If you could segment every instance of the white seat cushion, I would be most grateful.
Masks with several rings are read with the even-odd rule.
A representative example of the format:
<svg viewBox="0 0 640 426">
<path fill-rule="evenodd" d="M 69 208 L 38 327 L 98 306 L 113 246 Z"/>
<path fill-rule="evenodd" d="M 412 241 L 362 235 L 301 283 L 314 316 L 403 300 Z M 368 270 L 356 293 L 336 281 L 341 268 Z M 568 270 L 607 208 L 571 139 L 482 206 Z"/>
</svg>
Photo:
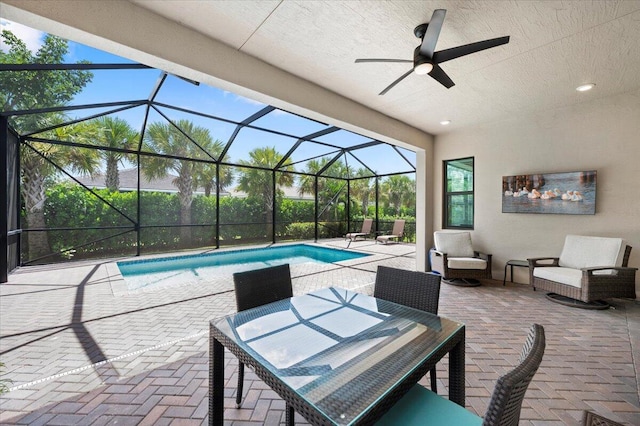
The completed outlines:
<svg viewBox="0 0 640 426">
<path fill-rule="evenodd" d="M 365 233 L 361 233 L 356 232 L 352 233 L 349 233 L 345 235 L 345 238 L 355 238 L 361 236 L 365 237 L 369 234 Z"/>
<path fill-rule="evenodd" d="M 559 259 L 559 266 L 576 269 L 603 266 L 621 266 L 623 261 L 624 253 L 626 244 L 622 238 L 611 238 L 571 235 L 567 235 L 563 249 Z"/>
<path fill-rule="evenodd" d="M 536 277 L 580 288 L 581 286 L 582 271 L 579 269 L 564 267 L 538 267 L 534 268 L 533 275 Z"/>
<path fill-rule="evenodd" d="M 448 264 L 448 268 L 453 269 L 464 269 L 483 270 L 487 268 L 487 261 L 478 258 L 468 257 L 456 257 L 452 258 L 447 256 Z"/>
<path fill-rule="evenodd" d="M 389 241 L 387 240 L 401 238 L 401 236 L 399 235 L 382 235 L 376 237 L 376 240 L 381 241 Z"/>
<path fill-rule="evenodd" d="M 473 251 L 470 232 L 456 232 L 436 231 L 434 234 L 434 241 L 436 250 L 446 254 L 450 257 L 473 257 L 475 252 Z"/>
</svg>

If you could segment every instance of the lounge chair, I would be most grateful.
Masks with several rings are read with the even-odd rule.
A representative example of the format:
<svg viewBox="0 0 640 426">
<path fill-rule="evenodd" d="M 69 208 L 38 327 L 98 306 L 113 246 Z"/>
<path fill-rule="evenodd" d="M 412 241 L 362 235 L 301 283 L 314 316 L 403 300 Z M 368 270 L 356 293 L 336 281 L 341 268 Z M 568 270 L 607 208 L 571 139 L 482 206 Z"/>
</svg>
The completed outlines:
<svg viewBox="0 0 640 426">
<path fill-rule="evenodd" d="M 394 221 L 393 229 L 391 234 L 385 235 L 380 235 L 376 237 L 376 242 L 381 242 L 385 244 L 391 239 L 400 240 L 404 236 L 404 232 L 405 220 L 399 219 Z"/>
<path fill-rule="evenodd" d="M 354 232 L 348 233 L 345 235 L 345 239 L 350 239 L 348 240 L 354 241 L 359 237 L 366 239 L 367 236 L 371 234 L 371 230 L 373 221 L 373 219 L 367 218 L 369 219 L 364 219 L 361 230 L 360 232 Z"/>
</svg>

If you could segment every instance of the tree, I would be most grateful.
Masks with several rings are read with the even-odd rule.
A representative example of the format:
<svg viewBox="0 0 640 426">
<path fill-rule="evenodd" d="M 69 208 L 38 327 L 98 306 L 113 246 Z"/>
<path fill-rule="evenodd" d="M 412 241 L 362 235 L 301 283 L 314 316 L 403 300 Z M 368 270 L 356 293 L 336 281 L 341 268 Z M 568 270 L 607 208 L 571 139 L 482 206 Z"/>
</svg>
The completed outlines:
<svg viewBox="0 0 640 426">
<path fill-rule="evenodd" d="M 46 200 L 46 189 L 54 182 L 60 168 L 67 169 L 80 174 L 92 174 L 98 167 L 98 157 L 95 152 L 83 149 L 72 149 L 65 146 L 40 142 L 29 142 L 21 147 L 21 192 L 24 200 L 27 224 L 29 229 L 45 229 L 46 225 L 44 213 L 44 207 Z M 29 257 L 33 259 L 49 254 L 50 250 L 47 232 L 34 231 L 27 233 L 29 252 Z M 63 126 L 41 134 L 41 137 L 56 140 L 79 140 L 79 132 L 77 126 Z M 64 122 L 65 117 L 61 115 L 49 117 L 52 124 Z"/>
<path fill-rule="evenodd" d="M 360 211 L 363 216 L 367 216 L 370 197 L 373 193 L 373 190 L 371 186 L 371 172 L 364 168 L 360 168 L 356 173 L 356 176 L 361 178 L 356 180 L 352 180 L 350 184 L 350 197 L 357 199 L 361 202 L 360 207 Z"/>
<path fill-rule="evenodd" d="M 89 143 L 100 146 L 110 148 L 133 149 L 137 148 L 137 144 L 140 136 L 138 132 L 133 129 L 126 120 L 118 117 L 104 116 L 80 124 L 83 129 L 82 136 Z M 99 155 L 104 161 L 106 166 L 105 181 L 105 186 L 111 191 L 119 191 L 119 175 L 118 164 L 127 156 L 123 152 L 104 150 L 98 150 Z"/>
<path fill-rule="evenodd" d="M 401 208 L 411 202 L 415 203 L 415 182 L 407 176 L 397 175 L 393 176 L 389 176 L 382 184 L 381 193 L 388 204 L 393 208 L 396 215 L 399 216 L 401 213 Z"/>
<path fill-rule="evenodd" d="M 291 173 L 280 173 L 294 170 L 289 158 L 286 160 L 283 165 L 276 174 L 276 194 L 273 193 L 272 183 L 273 173 L 271 170 L 275 168 L 282 158 L 282 154 L 276 151 L 275 147 L 263 147 L 252 150 L 249 154 L 250 161 L 240 159 L 239 164 L 247 166 L 253 166 L 250 168 L 240 168 L 240 172 L 238 190 L 242 191 L 247 193 L 249 197 L 258 197 L 262 199 L 264 208 L 265 221 L 267 224 L 267 236 L 272 235 L 273 229 L 273 223 L 272 219 L 274 204 L 274 200 L 277 195 L 283 196 L 280 187 L 292 187 L 294 179 Z"/>
<path fill-rule="evenodd" d="M 184 119 L 177 122 L 175 127 L 171 123 L 156 122 L 152 123 L 147 127 L 144 139 L 146 146 L 155 152 L 180 158 L 150 156 L 142 162 L 142 172 L 148 180 L 166 177 L 171 170 L 177 174 L 173 181 L 178 189 L 178 196 L 180 203 L 180 223 L 182 227 L 180 231 L 181 240 L 186 244 L 191 238 L 191 229 L 187 226 L 191 224 L 191 207 L 193 199 L 193 193 L 203 168 L 207 163 L 192 160 L 207 158 L 212 159 L 205 153 L 209 153 L 215 158 L 223 148 L 222 142 L 213 140 L 208 129 L 196 125 L 191 121 Z"/>
<path fill-rule="evenodd" d="M 194 179 L 195 186 L 203 188 L 207 197 L 211 196 L 216 186 L 216 181 L 217 177 L 216 173 L 217 165 L 210 163 L 203 163 L 200 166 Z M 230 167 L 220 166 L 220 176 L 219 189 L 221 193 L 223 191 L 233 183 L 234 177 L 233 171 Z M 217 158 L 224 148 L 223 142 L 217 139 L 213 144 L 211 152 L 215 154 Z"/>
<path fill-rule="evenodd" d="M 35 108 L 52 107 L 65 105 L 91 81 L 94 75 L 90 72 L 77 70 L 64 70 L 62 71 L 27 71 L 5 72 L 0 73 L 0 85 L 3 89 L 0 93 L 0 101 L 3 106 L 3 111 L 16 110 L 27 110 Z M 0 52 L 0 63 L 7 64 L 58 64 L 63 63 L 64 57 L 68 52 L 68 44 L 66 40 L 52 35 L 46 35 L 43 44 L 35 55 L 27 48 L 25 43 L 8 30 L 2 30 L 2 38 L 9 48 L 8 52 Z M 29 120 L 29 115 L 24 118 L 15 118 L 14 123 L 24 120 Z M 15 129 L 24 128 L 25 126 L 14 125 Z M 87 61 L 81 61 L 77 63 L 90 63 Z"/>
<path fill-rule="evenodd" d="M 341 202 L 345 202 L 343 190 L 346 188 L 346 182 L 334 176 L 347 176 L 346 167 L 341 161 L 335 161 L 324 173 L 318 180 L 317 196 L 320 209 L 317 219 L 330 220 L 332 215 L 334 220 L 338 220 L 338 210 L 332 207 Z M 304 172 L 309 174 L 301 176 L 300 180 L 299 195 L 302 196 L 306 193 L 311 194 L 315 194 L 315 176 L 331 161 L 331 157 L 323 157 L 318 160 L 310 160 L 307 164 Z"/>
<path fill-rule="evenodd" d="M 85 150 L 76 150 L 65 146 L 34 142 L 27 145 L 21 145 L 21 190 L 25 205 L 26 222 L 29 228 L 46 228 L 43 207 L 46 200 L 46 186 L 54 181 L 59 169 L 52 165 L 47 159 L 61 167 L 67 167 L 80 172 L 91 172 L 96 165 L 95 156 Z M 28 110 L 36 108 L 62 106 L 73 99 L 91 80 L 93 76 L 91 72 L 73 70 L 61 71 L 34 71 L 4 72 L 0 73 L 0 102 L 3 107 L 3 111 Z M 34 54 L 27 48 L 25 43 L 9 31 L 4 30 L 1 37 L 9 48 L 8 52 L 0 52 L 0 64 L 61 64 L 68 51 L 67 41 L 51 35 L 46 36 L 40 49 Z M 34 131 L 65 122 L 65 117 L 61 112 L 40 114 L 28 114 L 10 118 L 10 124 L 19 133 Z M 50 250 L 46 232 L 28 232 L 27 237 L 29 252 L 29 258 L 34 259 L 49 254 Z M 78 136 L 74 126 L 69 126 L 44 133 L 38 136 L 72 140 Z"/>
</svg>

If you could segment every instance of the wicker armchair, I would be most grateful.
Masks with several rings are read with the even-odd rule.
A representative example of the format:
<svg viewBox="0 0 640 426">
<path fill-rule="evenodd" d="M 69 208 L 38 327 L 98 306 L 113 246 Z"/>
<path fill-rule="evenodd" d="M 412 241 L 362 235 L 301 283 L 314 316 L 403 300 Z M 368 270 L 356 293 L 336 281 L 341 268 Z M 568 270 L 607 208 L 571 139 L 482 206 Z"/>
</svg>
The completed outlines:
<svg viewBox="0 0 640 426">
<path fill-rule="evenodd" d="M 237 309 L 239 312 L 259 306 L 292 297 L 292 284 L 289 264 L 286 264 L 277 266 L 243 272 L 234 273 L 233 275 Z M 244 364 L 239 362 L 237 393 L 236 398 L 236 407 L 240 408 L 242 403 L 244 375 Z M 286 425 L 291 426 L 294 424 L 294 411 L 292 407 L 287 406 L 286 413 Z"/>
<path fill-rule="evenodd" d="M 499 378 L 496 384 L 484 418 L 479 417 L 447 399 L 443 398 L 419 385 L 415 385 L 411 390 L 384 415 L 376 425 L 381 426 L 401 425 L 405 426 L 457 425 L 518 426 L 522 404 L 526 391 L 542 360 L 546 344 L 545 340 L 544 327 L 535 323 L 531 328 L 520 357 L 520 362 L 513 370 Z"/>
<path fill-rule="evenodd" d="M 632 248 L 619 238 L 592 237 L 588 236 L 567 235 L 563 249 L 560 257 L 541 257 L 528 259 L 530 276 L 530 283 L 536 291 L 537 288 L 548 291 L 551 300 L 571 306 L 577 307 L 603 309 L 609 306 L 603 299 L 618 297 L 635 298 L 635 275 L 638 268 L 628 267 L 629 256 Z"/>
<path fill-rule="evenodd" d="M 429 273 L 399 269 L 382 266 L 378 266 L 374 289 L 374 297 L 400 304 L 431 313 L 437 314 L 438 309 L 441 277 L 437 275 Z M 436 367 L 430 370 L 430 376 L 431 390 L 437 393 L 437 386 Z"/>
<path fill-rule="evenodd" d="M 480 285 L 479 279 L 492 279 L 491 268 L 492 255 L 475 251 L 472 247 L 471 237 L 470 232 L 458 232 L 436 231 L 434 234 L 435 249 L 430 250 L 430 256 L 431 270 L 443 276 L 444 283 L 466 286 L 475 286 Z"/>
</svg>

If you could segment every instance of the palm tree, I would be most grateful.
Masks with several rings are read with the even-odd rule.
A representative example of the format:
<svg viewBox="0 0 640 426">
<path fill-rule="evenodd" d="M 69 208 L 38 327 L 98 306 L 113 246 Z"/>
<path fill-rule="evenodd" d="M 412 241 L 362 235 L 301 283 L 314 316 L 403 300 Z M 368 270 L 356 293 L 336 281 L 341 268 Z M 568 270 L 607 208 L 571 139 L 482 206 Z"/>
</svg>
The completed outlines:
<svg viewBox="0 0 640 426">
<path fill-rule="evenodd" d="M 323 157 L 319 160 L 315 159 L 309 161 L 306 166 L 304 172 L 310 175 L 300 175 L 299 182 L 298 193 L 300 197 L 304 196 L 306 194 L 315 194 L 316 190 L 315 185 L 315 176 L 324 166 L 329 161 L 329 157 Z M 318 185 L 320 186 L 320 181 Z M 320 191 L 320 188 L 317 189 Z"/>
<path fill-rule="evenodd" d="M 356 173 L 356 177 L 363 177 L 360 179 L 352 180 L 350 186 L 350 197 L 358 199 L 361 203 L 361 212 L 364 217 L 367 216 L 370 197 L 373 193 L 373 190 L 371 186 L 371 172 L 361 167 Z"/>
<path fill-rule="evenodd" d="M 191 224 L 191 207 L 198 174 L 205 163 L 190 160 L 209 157 L 202 151 L 212 152 L 217 149 L 208 129 L 196 125 L 191 121 L 183 119 L 177 122 L 175 127 L 169 123 L 156 122 L 152 123 L 147 127 L 144 139 L 146 146 L 155 152 L 174 156 L 179 158 L 161 157 L 148 157 L 142 164 L 142 172 L 148 180 L 166 177 L 171 170 L 178 175 L 172 182 L 178 189 L 178 196 L 180 204 L 180 239 L 186 244 L 191 238 L 191 229 L 187 226 Z"/>
<path fill-rule="evenodd" d="M 267 225 L 267 236 L 272 235 L 273 229 L 273 222 L 272 220 L 274 201 L 275 196 L 282 195 L 281 187 L 292 187 L 294 179 L 292 174 L 281 172 L 293 171 L 291 164 L 291 160 L 287 159 L 276 174 L 276 194 L 273 193 L 272 184 L 272 171 L 282 159 L 282 154 L 276 151 L 275 147 L 263 147 L 252 150 L 249 154 L 250 160 L 239 160 L 240 165 L 253 166 L 250 168 L 240 168 L 239 184 L 237 189 L 246 193 L 251 197 L 259 197 L 263 199 L 264 213 Z M 260 169 L 252 168 L 259 167 Z"/>
<path fill-rule="evenodd" d="M 331 207 L 341 201 L 345 201 L 342 197 L 344 188 L 346 184 L 338 178 L 332 178 L 327 176 L 346 176 L 346 167 L 341 161 L 337 161 L 332 164 L 318 180 L 317 196 L 320 209 L 318 220 L 322 217 L 327 220 L 332 213 L 333 219 L 337 221 L 337 210 Z M 309 175 L 304 175 L 299 178 L 300 187 L 298 191 L 300 196 L 315 193 L 315 176 L 331 161 L 331 157 L 323 157 L 318 160 L 310 160 L 307 164 L 305 171 Z"/>
<path fill-rule="evenodd" d="M 91 174 L 98 169 L 99 159 L 95 151 L 39 142 L 28 142 L 30 144 L 21 146 L 21 190 L 25 205 L 26 220 L 30 229 L 45 229 L 46 225 L 44 213 L 44 207 L 46 199 L 46 188 L 52 183 L 59 172 L 59 168 L 67 169 L 80 174 Z M 29 252 L 29 258 L 34 259 L 49 254 L 50 250 L 48 239 L 46 232 L 27 232 Z M 76 126 L 71 126 L 65 126 L 37 135 L 40 137 L 55 140 L 81 140 L 81 130 Z M 61 114 L 53 114 L 48 117 L 47 126 L 64 123 L 65 117 Z"/>
<path fill-rule="evenodd" d="M 89 142 L 99 146 L 111 148 L 132 149 L 136 148 L 139 137 L 139 133 L 132 128 L 126 120 L 118 117 L 104 116 L 84 123 L 86 130 L 84 133 L 85 137 Z M 110 191 L 119 191 L 119 174 L 118 165 L 127 155 L 121 152 L 102 150 L 98 150 L 99 154 L 106 164 L 105 185 Z"/>
<path fill-rule="evenodd" d="M 401 207 L 406 205 L 410 202 L 415 202 L 415 182 L 407 176 L 396 175 L 394 176 L 389 176 L 382 184 L 381 192 L 387 203 L 395 209 L 395 214 L 399 216 L 401 213 Z"/>
<path fill-rule="evenodd" d="M 199 168 L 194 178 L 195 187 L 202 187 L 205 192 L 205 196 L 210 197 L 216 186 L 216 181 L 217 177 L 216 173 L 217 165 L 212 163 L 202 163 Z M 220 176 L 219 189 L 221 193 L 223 191 L 233 183 L 234 177 L 233 170 L 229 167 L 220 166 Z M 210 150 L 210 152 L 217 158 L 224 148 L 224 144 L 221 140 L 215 140 Z M 227 162 L 229 158 L 227 155 Z"/>
</svg>

